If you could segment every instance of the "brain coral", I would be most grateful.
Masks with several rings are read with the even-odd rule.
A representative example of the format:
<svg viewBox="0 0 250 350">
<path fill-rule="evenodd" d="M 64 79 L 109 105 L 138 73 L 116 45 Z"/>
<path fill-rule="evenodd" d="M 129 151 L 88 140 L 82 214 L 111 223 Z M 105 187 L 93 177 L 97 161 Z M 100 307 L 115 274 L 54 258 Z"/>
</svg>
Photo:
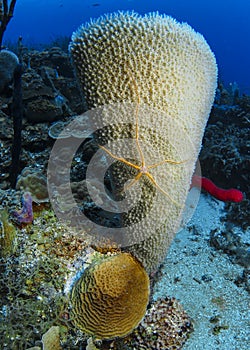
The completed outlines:
<svg viewBox="0 0 250 350">
<path fill-rule="evenodd" d="M 202 137 L 212 104 L 216 87 L 217 69 L 215 58 L 203 36 L 196 32 L 188 25 L 179 23 L 170 17 L 156 13 L 141 16 L 133 12 L 121 12 L 107 15 L 80 27 L 73 35 L 70 45 L 71 56 L 89 109 L 106 104 L 103 117 L 108 125 L 110 119 L 116 127 L 110 127 L 103 131 L 98 141 L 102 146 L 110 141 L 124 137 L 125 127 L 120 123 L 130 120 L 130 138 L 137 139 L 137 145 L 131 143 L 135 150 L 132 157 L 134 165 L 141 158 L 140 178 L 141 198 L 136 191 L 131 191 L 135 201 L 139 198 L 138 205 L 127 214 L 124 221 L 128 227 L 137 222 L 147 215 L 151 208 L 152 201 L 156 202 L 156 209 L 148 222 L 131 230 L 131 242 L 127 249 L 141 261 L 148 272 L 155 270 L 164 257 L 171 241 L 178 228 L 195 165 L 200 150 Z M 127 159 L 123 146 L 116 143 L 110 150 L 109 155 Z M 114 167 L 112 178 L 125 181 L 129 179 L 121 172 L 121 166 L 117 171 Z M 151 177 L 145 175 L 146 165 L 151 165 L 157 163 L 162 165 L 152 168 Z M 143 157 L 146 164 L 142 162 Z"/>
<path fill-rule="evenodd" d="M 92 264 L 86 269 L 80 278 L 74 285 L 71 292 L 72 314 L 72 320 L 77 327 L 81 329 L 86 333 L 93 335 L 100 339 L 111 339 L 115 337 L 127 335 L 138 325 L 145 313 L 149 297 L 149 279 L 144 269 L 140 263 L 128 253 L 119 253 L 119 254 L 107 257 L 100 261 Z"/>
<path fill-rule="evenodd" d="M 48 201 L 47 180 L 45 176 L 38 169 L 34 169 L 29 167 L 25 167 L 22 171 L 17 180 L 16 189 L 31 193 L 33 201 L 37 203 L 47 202 Z"/>
</svg>

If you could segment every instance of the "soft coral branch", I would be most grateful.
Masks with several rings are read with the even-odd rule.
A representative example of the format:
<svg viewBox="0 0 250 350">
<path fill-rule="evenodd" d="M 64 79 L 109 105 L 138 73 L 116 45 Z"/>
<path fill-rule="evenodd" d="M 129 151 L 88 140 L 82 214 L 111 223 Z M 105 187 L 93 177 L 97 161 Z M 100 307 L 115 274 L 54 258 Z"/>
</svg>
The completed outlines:
<svg viewBox="0 0 250 350">
<path fill-rule="evenodd" d="M 10 5 L 9 7 L 8 4 L 8 0 L 0 0 L 0 49 L 1 49 L 3 37 L 5 31 L 9 22 L 13 16 L 16 0 L 11 0 Z"/>
</svg>

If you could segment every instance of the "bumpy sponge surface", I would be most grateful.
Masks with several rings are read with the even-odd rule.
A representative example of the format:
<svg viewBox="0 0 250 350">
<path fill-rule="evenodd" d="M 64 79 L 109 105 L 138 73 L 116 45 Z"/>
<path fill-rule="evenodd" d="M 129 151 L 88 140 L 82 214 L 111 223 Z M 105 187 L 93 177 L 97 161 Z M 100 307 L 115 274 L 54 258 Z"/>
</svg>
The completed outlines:
<svg viewBox="0 0 250 350">
<path fill-rule="evenodd" d="M 178 228 L 195 165 L 200 150 L 203 133 L 213 102 L 217 81 L 217 68 L 215 58 L 204 38 L 185 23 L 179 23 L 171 17 L 154 13 L 142 16 L 132 12 L 120 12 L 104 16 L 81 27 L 73 34 L 70 46 L 70 51 L 76 71 L 88 108 L 106 105 L 103 116 L 108 125 L 109 119 L 116 127 L 110 127 L 103 134 L 102 145 L 111 140 L 111 133 L 114 139 L 120 138 L 127 132 L 121 122 L 131 123 L 129 138 L 136 138 L 136 116 L 137 120 L 138 137 L 146 165 L 156 164 L 168 159 L 179 163 L 166 162 L 161 165 L 151 168 L 151 175 L 157 184 L 158 188 L 144 175 L 139 179 L 142 184 L 142 195 L 139 199 L 139 205 L 129 213 L 125 220 L 127 226 L 138 222 L 151 205 L 155 190 L 157 195 L 157 206 L 151 220 L 131 231 L 131 245 L 129 249 L 144 265 L 149 272 L 155 269 L 165 256 L 167 248 Z M 134 161 L 140 158 L 138 147 L 134 141 L 133 149 L 126 153 L 124 145 L 111 145 L 109 149 L 114 155 Z M 127 181 L 119 171 L 114 170 L 112 177 Z M 135 190 L 132 194 L 138 202 L 138 194 Z M 134 244 L 137 236 L 138 244 Z"/>
<path fill-rule="evenodd" d="M 171 17 L 154 13 L 143 16 L 128 12 L 119 12 L 102 17 L 81 27 L 73 34 L 70 49 L 80 82 L 89 108 L 95 107 L 109 103 L 130 100 L 135 101 L 136 97 L 128 77 L 127 67 L 132 73 L 137 84 L 141 100 L 148 105 L 165 111 L 173 118 L 179 117 L 190 129 L 204 126 L 204 121 L 208 116 L 214 97 L 217 75 L 217 69 L 214 56 L 204 38 L 185 23 L 181 24 Z"/>
</svg>

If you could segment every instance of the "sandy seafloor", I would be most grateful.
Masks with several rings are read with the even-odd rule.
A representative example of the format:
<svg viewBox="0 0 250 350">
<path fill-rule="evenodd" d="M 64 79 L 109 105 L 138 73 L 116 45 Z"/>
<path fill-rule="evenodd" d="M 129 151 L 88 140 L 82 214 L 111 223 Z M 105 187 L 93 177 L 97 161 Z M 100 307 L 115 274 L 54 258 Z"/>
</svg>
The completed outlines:
<svg viewBox="0 0 250 350">
<path fill-rule="evenodd" d="M 155 286 L 154 299 L 168 295 L 178 299 L 193 321 L 194 331 L 184 346 L 183 350 L 246 350 L 250 348 L 250 296 L 243 287 L 239 287 L 233 282 L 236 278 L 242 275 L 243 267 L 231 262 L 229 256 L 218 251 L 209 245 L 209 231 L 224 226 L 220 219 L 225 215 L 224 203 L 202 194 L 193 216 L 187 226 L 178 233 L 169 250 L 162 270 L 163 274 Z M 243 240 L 250 241 L 250 231 L 241 233 Z M 223 326 L 218 335 L 213 334 L 213 329 L 217 326 Z M 218 319 L 218 323 L 210 323 L 214 316 Z"/>
</svg>

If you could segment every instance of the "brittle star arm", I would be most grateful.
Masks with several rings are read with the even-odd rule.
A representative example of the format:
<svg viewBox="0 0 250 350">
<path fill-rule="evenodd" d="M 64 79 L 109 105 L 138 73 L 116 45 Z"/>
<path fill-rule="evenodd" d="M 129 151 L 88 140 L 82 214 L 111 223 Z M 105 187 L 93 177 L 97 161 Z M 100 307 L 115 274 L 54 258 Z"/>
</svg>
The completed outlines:
<svg viewBox="0 0 250 350">
<path fill-rule="evenodd" d="M 121 157 L 119 157 L 115 155 L 106 148 L 104 146 L 100 146 L 100 145 L 98 146 L 102 149 L 113 158 L 124 163 L 125 164 L 130 166 L 138 170 L 140 170 L 141 167 L 137 165 L 132 163 Z"/>
<path fill-rule="evenodd" d="M 178 204 L 165 190 L 164 190 L 160 187 L 153 177 L 149 172 L 145 172 L 144 174 L 149 178 L 156 188 L 170 199 L 176 206 L 180 208 L 179 202 Z"/>
<path fill-rule="evenodd" d="M 129 189 L 131 187 L 139 180 L 142 175 L 142 172 L 140 171 L 141 167 L 134 164 L 121 157 L 119 157 L 115 155 L 106 148 L 103 146 L 98 146 L 102 149 L 107 153 L 113 158 L 124 163 L 125 164 L 130 166 L 136 169 L 137 170 L 139 170 L 139 172 L 135 178 L 126 186 L 125 185 L 123 191 L 125 191 Z"/>
<path fill-rule="evenodd" d="M 157 163 L 150 165 L 146 168 L 151 169 L 152 169 L 161 165 L 166 164 L 164 163 L 177 164 L 183 164 L 187 162 L 189 160 L 179 161 L 175 161 L 168 159 L 161 161 Z"/>
<path fill-rule="evenodd" d="M 124 186 L 124 190 L 122 191 L 126 191 L 125 192 L 135 184 L 141 177 L 143 173 L 141 172 L 139 172 L 134 179 L 129 182 L 129 184 Z"/>
</svg>

